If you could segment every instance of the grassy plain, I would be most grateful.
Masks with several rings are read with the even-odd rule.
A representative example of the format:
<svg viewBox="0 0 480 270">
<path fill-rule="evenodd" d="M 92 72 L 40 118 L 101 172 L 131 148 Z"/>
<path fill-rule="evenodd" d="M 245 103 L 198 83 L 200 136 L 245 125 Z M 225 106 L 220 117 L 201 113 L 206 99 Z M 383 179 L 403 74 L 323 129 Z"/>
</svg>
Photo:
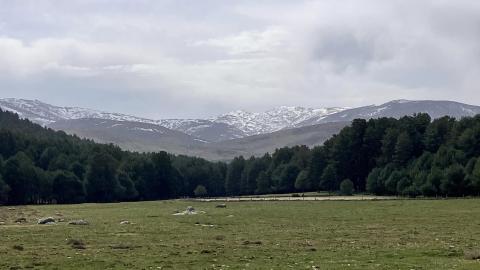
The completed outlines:
<svg viewBox="0 0 480 270">
<path fill-rule="evenodd" d="M 216 202 L 168 201 L 128 203 L 0 207 L 0 269 L 408 269 L 480 269 L 480 261 L 468 256 L 480 250 L 480 200 L 476 199 L 456 200 L 400 200 L 378 201 L 317 201 L 227 202 L 227 208 L 216 208 Z M 66 220 L 55 225 L 36 225 L 36 219 L 48 216 Z M 183 211 L 189 204 L 205 214 L 182 216 L 171 215 L 178 210 Z M 91 223 L 86 226 L 67 225 L 68 220 L 85 219 Z M 20 217 L 26 217 L 27 223 L 14 223 Z M 123 220 L 128 220 L 131 224 L 119 224 Z"/>
</svg>

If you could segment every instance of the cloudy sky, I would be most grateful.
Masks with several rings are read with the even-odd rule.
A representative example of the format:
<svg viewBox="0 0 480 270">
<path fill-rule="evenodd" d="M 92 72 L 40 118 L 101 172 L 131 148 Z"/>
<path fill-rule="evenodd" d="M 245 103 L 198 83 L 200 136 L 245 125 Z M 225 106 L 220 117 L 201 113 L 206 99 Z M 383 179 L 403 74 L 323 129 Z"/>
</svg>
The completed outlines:
<svg viewBox="0 0 480 270">
<path fill-rule="evenodd" d="M 377 0 L 286 1 L 278 0 L 213 1 L 151 0 L 71 0 L 67 1 L 25 0 L 0 0 L 0 97 L 36 98 L 57 105 L 80 106 L 155 118 L 172 117 L 206 117 L 238 109 L 260 111 L 280 105 L 295 105 L 313 107 L 336 106 L 357 106 L 380 103 L 394 99 L 447 99 L 480 105 L 480 0 L 431 0 Z"/>
</svg>

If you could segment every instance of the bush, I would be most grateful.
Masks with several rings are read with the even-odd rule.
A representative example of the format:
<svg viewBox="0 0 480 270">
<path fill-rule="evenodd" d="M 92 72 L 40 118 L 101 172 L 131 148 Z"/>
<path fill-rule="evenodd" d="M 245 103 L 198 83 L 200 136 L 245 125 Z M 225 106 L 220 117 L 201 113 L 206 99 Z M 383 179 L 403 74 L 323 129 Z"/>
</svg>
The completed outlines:
<svg viewBox="0 0 480 270">
<path fill-rule="evenodd" d="M 353 195 L 354 187 L 352 180 L 346 179 L 340 183 L 340 192 L 342 195 L 346 195 L 349 196 Z"/>
<path fill-rule="evenodd" d="M 197 197 L 203 197 L 207 195 L 207 190 L 204 185 L 199 185 L 195 188 L 194 193 L 194 195 Z"/>
</svg>

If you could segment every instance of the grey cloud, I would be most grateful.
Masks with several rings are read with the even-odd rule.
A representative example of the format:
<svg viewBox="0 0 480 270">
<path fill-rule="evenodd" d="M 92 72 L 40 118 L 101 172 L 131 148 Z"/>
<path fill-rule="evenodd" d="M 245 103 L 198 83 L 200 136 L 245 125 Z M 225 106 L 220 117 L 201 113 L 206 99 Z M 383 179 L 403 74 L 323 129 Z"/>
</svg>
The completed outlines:
<svg viewBox="0 0 480 270">
<path fill-rule="evenodd" d="M 332 32 L 323 36 L 316 47 L 313 53 L 313 59 L 331 62 L 335 71 L 342 72 L 349 67 L 357 69 L 363 69 L 368 62 L 374 60 L 375 50 L 372 40 L 365 38 L 359 38 L 354 36 L 353 33 Z"/>
<path fill-rule="evenodd" d="M 2 97 L 13 96 L 35 98 L 61 105 L 77 105 L 154 117 L 206 117 L 234 109 L 263 110 L 278 105 L 329 106 L 357 106 L 400 98 L 415 99 L 448 99 L 480 104 L 477 86 L 480 82 L 480 4 L 474 1 L 409 1 L 354 0 L 334 1 L 171 1 L 114 1 L 110 0 L 92 1 L 14 1 L 0 0 L 0 93 Z"/>
</svg>

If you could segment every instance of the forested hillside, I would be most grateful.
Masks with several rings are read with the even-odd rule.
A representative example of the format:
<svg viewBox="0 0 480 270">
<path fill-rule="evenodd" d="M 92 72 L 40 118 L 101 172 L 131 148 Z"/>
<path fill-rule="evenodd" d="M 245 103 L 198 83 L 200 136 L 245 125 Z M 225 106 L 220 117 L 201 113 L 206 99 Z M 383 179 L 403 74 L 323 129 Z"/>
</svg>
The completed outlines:
<svg viewBox="0 0 480 270">
<path fill-rule="evenodd" d="M 355 121 L 321 146 L 310 149 L 304 146 L 277 149 L 272 155 L 267 154 L 260 158 L 249 158 L 237 157 L 229 163 L 213 163 L 199 158 L 169 155 L 165 152 L 142 154 L 123 151 L 116 146 L 99 144 L 51 130 L 21 119 L 13 113 L 0 111 L 0 203 L 14 204 L 102 202 L 167 199 L 185 196 L 204 195 L 214 196 L 255 194 L 321 190 L 335 192 L 350 185 L 358 192 L 368 192 L 381 195 L 430 196 L 443 195 L 452 196 L 475 195 L 480 194 L 480 116 L 458 120 L 448 117 L 437 119 L 432 122 L 427 113 L 399 119 L 387 118 Z"/>
</svg>

